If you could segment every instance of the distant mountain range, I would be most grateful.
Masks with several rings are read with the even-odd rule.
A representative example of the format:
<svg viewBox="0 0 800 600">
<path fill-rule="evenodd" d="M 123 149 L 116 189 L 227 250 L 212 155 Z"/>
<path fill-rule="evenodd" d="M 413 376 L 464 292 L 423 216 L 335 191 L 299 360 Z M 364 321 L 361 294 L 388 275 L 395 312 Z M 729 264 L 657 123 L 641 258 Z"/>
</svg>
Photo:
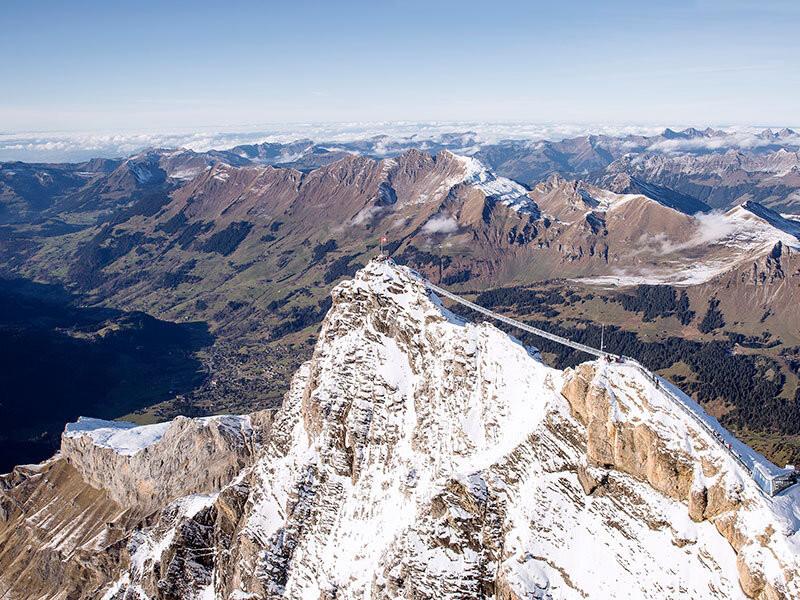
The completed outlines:
<svg viewBox="0 0 800 600">
<path fill-rule="evenodd" d="M 448 285 L 484 288 L 567 278 L 600 285 L 667 284 L 705 285 L 700 302 L 736 280 L 735 306 L 792 320 L 791 306 L 796 304 L 797 238 L 799 141 L 794 131 L 763 131 L 745 150 L 732 133 L 690 129 L 653 136 L 586 136 L 555 142 L 509 141 L 483 145 L 475 133 L 446 134 L 433 141 L 379 137 L 338 144 L 309 141 L 238 146 L 224 151 L 195 152 L 183 149 L 153 149 L 122 159 L 98 159 L 76 164 L 0 163 L 0 259 L 3 273 L 65 284 L 114 307 L 148 311 L 165 319 L 207 320 L 214 330 L 232 332 L 271 330 L 278 337 L 321 319 L 326 287 L 368 261 L 383 234 L 396 257 Z M 771 282 L 769 293 L 755 290 Z"/>
<path fill-rule="evenodd" d="M 88 199 L 95 210 L 102 210 L 109 202 L 135 190 L 165 183 L 176 186 L 197 176 L 202 171 L 220 163 L 236 167 L 260 165 L 280 166 L 308 172 L 355 154 L 376 159 L 391 158 L 413 149 L 434 155 L 444 150 L 475 158 L 498 175 L 531 187 L 555 172 L 568 179 L 581 179 L 601 186 L 646 192 L 664 188 L 704 203 L 713 208 L 729 208 L 751 199 L 781 212 L 800 213 L 800 135 L 788 128 L 777 132 L 768 129 L 743 141 L 735 134 L 711 129 L 699 130 L 691 128 L 679 132 L 667 129 L 657 136 L 630 135 L 619 137 L 604 135 L 587 135 L 553 142 L 513 140 L 485 143 L 473 132 L 446 134 L 430 139 L 377 136 L 358 141 L 329 143 L 307 139 L 286 143 L 268 143 L 236 146 L 228 150 L 200 152 L 182 149 L 152 149 L 124 159 L 97 159 L 82 163 L 62 164 L 0 163 L 0 223 L 26 221 L 40 214 L 55 214 L 61 210 L 81 208 L 81 199 Z"/>
<path fill-rule="evenodd" d="M 279 304 L 286 299 L 279 291 L 330 283 L 365 263 L 384 235 L 393 254 L 445 283 L 492 285 L 522 284 L 561 277 L 605 284 L 669 283 L 680 285 L 700 284 L 747 268 L 754 282 L 781 278 L 796 269 L 800 224 L 792 216 L 799 188 L 797 135 L 790 130 L 762 132 L 763 143 L 746 151 L 724 149 L 729 134 L 709 129 L 665 130 L 660 136 L 586 136 L 558 142 L 504 142 L 482 147 L 471 133 L 443 137 L 423 150 L 411 147 L 415 140 L 394 141 L 380 137 L 334 146 L 303 140 L 291 143 L 238 146 L 227 151 L 150 150 L 122 160 L 98 159 L 84 163 L 51 165 L 12 163 L 0 164 L 0 210 L 5 240 L 0 247 L 6 271 L 49 278 L 57 272 L 61 282 L 127 307 L 165 311 L 166 315 L 221 321 L 227 302 L 251 307 L 254 293 Z"/>
<path fill-rule="evenodd" d="M 122 159 L 98 159 L 78 164 L 0 164 L 0 275 L 64 285 L 86 303 L 149 314 L 166 322 L 204 322 L 215 340 L 204 361 L 203 413 L 225 409 L 248 410 L 278 403 L 290 374 L 305 357 L 330 304 L 329 289 L 372 259 L 385 236 L 384 250 L 439 284 L 465 292 L 497 291 L 496 298 L 526 298 L 517 308 L 519 317 L 559 315 L 550 327 L 584 327 L 601 321 L 640 335 L 724 345 L 732 353 L 740 342 L 757 352 L 752 377 L 764 382 L 763 397 L 779 394 L 790 423 L 795 423 L 800 340 L 800 221 L 797 217 L 797 148 L 793 131 L 765 132 L 750 149 L 731 150 L 731 135 L 711 130 L 666 131 L 655 137 L 587 136 L 559 142 L 504 142 L 483 146 L 471 133 L 442 137 L 434 144 L 375 138 L 338 146 L 305 140 L 290 144 L 262 144 L 202 153 L 181 149 L 154 149 Z M 765 450 L 793 458 L 800 450 L 771 438 L 764 441 Z M 733 390 L 721 399 L 716 414 L 722 418 L 739 399 Z M 195 410 L 199 401 L 184 399 L 159 415 Z M 708 365 L 675 370 L 679 377 L 706 377 Z M 774 433 L 753 414 L 741 412 L 741 425 L 760 423 L 758 432 Z M 680 360 L 674 352 L 664 369 Z"/>
</svg>

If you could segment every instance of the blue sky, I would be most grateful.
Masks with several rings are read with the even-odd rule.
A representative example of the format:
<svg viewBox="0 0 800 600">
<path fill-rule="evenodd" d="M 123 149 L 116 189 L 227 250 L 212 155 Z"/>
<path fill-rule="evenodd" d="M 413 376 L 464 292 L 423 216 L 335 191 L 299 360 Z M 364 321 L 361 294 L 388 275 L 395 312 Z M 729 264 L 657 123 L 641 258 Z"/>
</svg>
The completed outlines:
<svg viewBox="0 0 800 600">
<path fill-rule="evenodd" d="M 555 122 L 797 125 L 800 93 L 800 2 L 727 0 L 625 2 L 425 1 L 350 2 L 162 1 L 113 2 L 4 0 L 0 15 L 0 131 L 161 131 L 200 127 L 237 127 L 303 121 L 463 120 Z"/>
</svg>

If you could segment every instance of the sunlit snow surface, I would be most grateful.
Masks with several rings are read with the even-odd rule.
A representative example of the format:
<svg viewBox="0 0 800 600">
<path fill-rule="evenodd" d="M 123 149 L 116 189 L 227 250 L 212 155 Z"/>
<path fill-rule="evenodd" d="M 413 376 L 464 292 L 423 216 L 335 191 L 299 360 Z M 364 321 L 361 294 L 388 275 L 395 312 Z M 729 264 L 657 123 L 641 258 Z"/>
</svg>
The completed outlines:
<svg viewBox="0 0 800 600">
<path fill-rule="evenodd" d="M 110 449 L 121 455 L 131 456 L 160 441 L 171 425 L 172 421 L 149 425 L 138 425 L 131 422 L 106 420 L 80 416 L 76 422 L 68 423 L 65 428 L 64 435 L 71 438 L 86 436 L 94 445 Z M 194 419 L 200 423 L 208 423 L 212 421 L 223 421 L 228 422 L 236 429 L 250 427 L 248 417 L 224 415 Z"/>
<path fill-rule="evenodd" d="M 469 549 L 431 543 L 429 528 L 439 528 L 435 536 L 457 542 L 462 532 L 428 517 L 432 502 L 455 480 L 479 495 L 490 493 L 505 505 L 505 559 L 497 567 L 521 598 L 641 598 L 646 593 L 661 598 L 741 598 L 734 551 L 709 522 L 692 523 L 683 504 L 665 498 L 650 487 L 618 473 L 612 476 L 629 498 L 611 496 L 584 497 L 568 464 L 583 461 L 582 452 L 553 431 L 577 427 L 560 392 L 562 372 L 547 367 L 517 342 L 488 324 L 474 325 L 442 313 L 437 300 L 429 301 L 402 270 L 372 262 L 353 282 L 344 284 L 348 294 L 390 299 L 426 348 L 424 359 L 368 321 L 355 327 L 346 324 L 349 306 L 334 307 L 316 349 L 313 398 L 302 398 L 310 375 L 308 364 L 297 374 L 278 426 L 288 428 L 287 453 L 267 456 L 256 465 L 260 489 L 245 531 L 263 543 L 280 538 L 290 513 L 304 510 L 304 498 L 295 496 L 299 480 L 307 491 L 321 485 L 312 501 L 325 525 L 302 537 L 294 551 L 287 583 L 271 591 L 293 598 L 316 597 L 333 589 L 342 598 L 367 598 L 372 585 L 381 584 L 386 561 L 399 560 L 399 564 L 414 565 L 430 597 L 446 597 L 448 583 L 469 580 L 486 559 Z M 347 438 L 354 448 L 358 478 L 344 477 L 332 472 L 338 459 L 330 444 L 338 430 L 323 421 L 320 430 L 309 431 L 301 415 L 304 402 L 318 403 L 324 411 L 338 411 L 344 396 L 349 400 Z M 697 427 L 663 401 L 663 413 L 631 412 L 626 416 L 652 423 L 684 450 L 695 451 L 687 433 Z M 786 508 L 777 501 L 769 511 L 756 488 L 731 465 L 731 484 L 760 504 L 753 517 L 753 529 L 780 521 L 787 532 L 798 525 Z M 608 369 L 609 385 L 655 395 L 628 371 Z M 703 451 L 724 465 L 727 457 L 708 443 Z M 353 438 L 365 423 L 366 442 L 360 446 Z M 462 509 L 450 507 L 452 519 L 467 518 Z M 463 367 L 466 380 L 454 375 Z M 634 393 L 626 402 L 641 402 Z"/>
<path fill-rule="evenodd" d="M 800 251 L 800 223 L 778 214 L 755 203 L 747 202 L 725 212 L 716 212 L 696 215 L 693 219 L 695 226 L 694 234 L 689 241 L 673 247 L 660 258 L 657 265 L 644 265 L 635 269 L 621 269 L 615 274 L 579 279 L 584 283 L 613 286 L 624 286 L 650 284 L 696 285 L 710 280 L 748 262 L 763 256 L 778 243 Z M 688 258 L 680 252 L 700 247 L 706 248 L 707 257 L 697 260 Z"/>
<path fill-rule="evenodd" d="M 152 425 L 138 426 L 134 423 L 121 421 L 113 421 L 84 417 L 79 417 L 78 422 L 66 424 L 65 435 L 69 437 L 88 436 L 95 445 L 112 449 L 123 455 L 132 455 L 157 442 L 161 439 L 171 423 L 167 422 Z"/>
<path fill-rule="evenodd" d="M 520 213 L 527 213 L 538 214 L 538 208 L 533 200 L 528 197 L 528 191 L 525 187 L 510 179 L 498 176 L 490 170 L 478 160 L 472 157 L 456 156 L 463 163 L 465 170 L 464 183 L 480 189 L 486 196 L 494 199 Z"/>
</svg>

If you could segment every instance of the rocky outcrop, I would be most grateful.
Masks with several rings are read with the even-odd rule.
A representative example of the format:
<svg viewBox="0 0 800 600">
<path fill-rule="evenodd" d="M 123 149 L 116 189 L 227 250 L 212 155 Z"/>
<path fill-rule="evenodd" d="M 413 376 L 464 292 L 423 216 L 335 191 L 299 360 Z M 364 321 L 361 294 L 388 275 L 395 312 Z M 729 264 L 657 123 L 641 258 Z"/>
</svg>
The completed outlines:
<svg viewBox="0 0 800 600">
<path fill-rule="evenodd" d="M 192 578 L 200 572 L 195 566 L 205 564 L 199 544 L 205 549 L 218 543 L 230 543 L 230 538 L 212 538 L 198 521 L 205 514 L 208 521 L 223 524 L 232 511 L 242 513 L 242 505 L 236 506 L 236 486 L 230 482 L 254 460 L 257 449 L 269 439 L 273 412 L 264 411 L 243 417 L 179 418 L 171 422 L 152 426 L 137 427 L 125 423 L 83 419 L 68 427 L 62 438 L 61 453 L 41 465 L 18 467 L 11 473 L 0 477 L 0 596 L 13 600 L 30 598 L 68 600 L 99 598 L 124 569 L 132 568 L 131 555 L 141 557 L 153 535 L 182 522 L 177 534 L 171 532 L 173 549 L 158 578 L 152 574 L 141 585 L 156 597 L 189 597 L 182 593 L 205 580 Z M 175 588 L 156 591 L 154 587 L 167 578 L 176 582 Z M 207 509 L 216 498 L 211 516 Z"/>
<path fill-rule="evenodd" d="M 140 516 L 133 511 L 116 503 L 106 492 L 90 486 L 65 459 L 57 457 L 34 467 L 19 467 L 0 481 L 0 596 L 9 599 L 46 598 L 56 599 L 97 598 L 128 558 L 126 540 L 131 530 L 140 523 Z"/>
<path fill-rule="evenodd" d="M 773 503 L 786 504 L 795 501 L 788 499 L 771 500 L 761 496 L 746 475 L 742 478 L 732 460 L 718 450 L 708 434 L 669 406 L 670 401 L 630 367 L 626 369 L 600 362 L 583 364 L 567 374 L 562 394 L 569 403 L 571 412 L 586 428 L 586 457 L 593 466 L 623 472 L 649 484 L 664 495 L 687 504 L 689 517 L 696 522 L 711 521 L 736 552 L 740 586 L 749 598 L 792 598 L 799 588 L 798 558 L 787 538 L 775 529 L 783 516 L 791 518 L 790 514 L 773 513 Z M 594 491 L 593 479 L 579 473 L 586 494 Z M 681 439 L 676 439 L 676 431 L 681 431 Z"/>
<path fill-rule="evenodd" d="M 119 504 L 145 514 L 161 508 L 174 499 L 192 494 L 218 491 L 238 474 L 244 466 L 252 462 L 254 449 L 252 424 L 249 417 L 224 416 L 198 419 L 179 417 L 169 423 L 147 427 L 158 430 L 147 433 L 154 438 L 136 439 L 133 446 L 114 447 L 115 440 L 146 428 L 118 429 L 119 423 L 112 424 L 113 437 L 106 440 L 108 422 L 98 422 L 82 427 L 80 420 L 72 430 L 69 425 L 62 439 L 61 454 L 72 465 L 89 485 L 106 491 L 111 499 Z"/>
<path fill-rule="evenodd" d="M 611 416 L 619 408 L 611 397 L 612 391 L 607 387 L 592 385 L 596 367 L 589 364 L 581 365 L 573 376 L 568 379 L 563 391 L 564 396 L 570 403 L 574 415 L 586 426 L 587 459 L 593 464 L 622 471 L 649 483 L 657 490 L 675 499 L 688 498 L 694 476 L 695 462 L 682 455 L 670 451 L 647 422 L 631 422 Z"/>
</svg>

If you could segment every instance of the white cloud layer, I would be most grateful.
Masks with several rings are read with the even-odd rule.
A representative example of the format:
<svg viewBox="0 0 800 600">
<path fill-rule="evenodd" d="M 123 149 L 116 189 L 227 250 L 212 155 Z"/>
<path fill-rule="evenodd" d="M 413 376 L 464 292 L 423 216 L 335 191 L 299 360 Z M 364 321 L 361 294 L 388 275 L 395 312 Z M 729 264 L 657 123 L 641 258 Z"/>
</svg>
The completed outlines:
<svg viewBox="0 0 800 600">
<path fill-rule="evenodd" d="M 241 144 L 255 144 L 265 142 L 288 142 L 307 137 L 317 142 L 345 143 L 380 135 L 399 140 L 437 141 L 447 134 L 467 132 L 474 132 L 482 143 L 492 143 L 502 139 L 557 140 L 589 133 L 616 135 L 638 134 L 651 135 L 662 131 L 664 126 L 636 126 L 468 122 L 352 122 L 323 124 L 303 123 L 246 128 L 240 131 L 191 131 L 168 133 L 149 132 L 119 133 L 41 132 L 0 133 L 0 160 L 51 161 L 80 161 L 95 157 L 122 157 L 151 147 L 170 148 L 184 147 L 199 152 L 215 149 L 226 149 Z"/>
<path fill-rule="evenodd" d="M 421 231 L 428 234 L 445 233 L 454 233 L 458 228 L 457 221 L 452 216 L 446 215 L 437 215 L 432 218 L 422 227 Z"/>
<path fill-rule="evenodd" d="M 109 133 L 51 132 L 0 132 L 0 160 L 40 161 L 44 162 L 81 161 L 96 157 L 123 157 L 147 148 L 187 148 L 199 152 L 215 149 L 220 150 L 243 144 L 255 144 L 265 142 L 288 142 L 304 138 L 320 143 L 346 143 L 381 135 L 388 137 L 384 143 L 395 140 L 426 142 L 439 142 L 444 136 L 456 133 L 472 132 L 476 139 L 466 139 L 468 143 L 493 143 L 503 140 L 555 141 L 587 134 L 602 134 L 612 136 L 639 135 L 653 136 L 663 132 L 665 125 L 615 125 L 607 124 L 452 122 L 352 122 L 323 124 L 305 123 L 247 127 L 237 131 L 222 131 L 205 129 L 167 133 L 151 132 Z M 750 149 L 770 144 L 769 140 L 758 136 L 759 128 L 728 128 L 722 137 L 664 140 L 650 146 L 651 150 L 671 153 L 732 148 Z M 800 136 L 796 135 L 781 142 L 800 145 Z M 380 142 L 375 149 L 380 150 Z"/>
<path fill-rule="evenodd" d="M 680 153 L 710 151 L 723 151 L 728 149 L 747 150 L 769 146 L 778 143 L 784 146 L 800 146 L 800 134 L 787 135 L 780 138 L 779 142 L 760 135 L 763 130 L 727 130 L 726 135 L 711 137 L 700 137 L 688 139 L 672 139 L 659 141 L 649 146 L 647 150 L 666 153 Z"/>
</svg>

